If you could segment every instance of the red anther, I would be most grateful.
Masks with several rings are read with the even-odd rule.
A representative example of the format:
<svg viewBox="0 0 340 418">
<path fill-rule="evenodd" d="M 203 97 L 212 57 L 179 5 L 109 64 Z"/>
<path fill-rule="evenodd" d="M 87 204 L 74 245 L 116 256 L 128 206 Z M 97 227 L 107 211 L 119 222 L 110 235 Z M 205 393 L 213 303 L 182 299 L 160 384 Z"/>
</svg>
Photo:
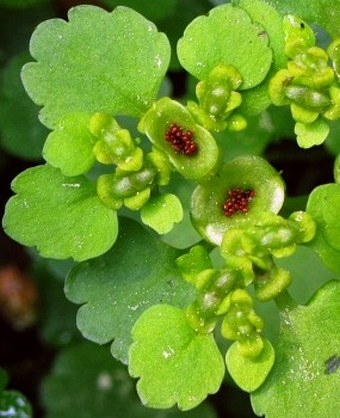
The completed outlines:
<svg viewBox="0 0 340 418">
<path fill-rule="evenodd" d="M 197 146 L 193 139 L 193 135 L 192 131 L 183 129 L 173 122 L 169 127 L 165 135 L 165 140 L 171 143 L 172 148 L 175 153 L 180 153 L 185 155 L 190 156 L 194 155 L 197 151 Z"/>
<path fill-rule="evenodd" d="M 237 188 L 233 188 L 227 192 L 227 200 L 223 204 L 223 209 L 224 215 L 228 217 L 232 217 L 236 213 L 248 214 L 249 209 L 249 205 L 250 201 L 254 198 L 255 194 L 254 190 L 248 189 L 249 190 L 244 190 L 239 187 L 235 187 Z"/>
</svg>

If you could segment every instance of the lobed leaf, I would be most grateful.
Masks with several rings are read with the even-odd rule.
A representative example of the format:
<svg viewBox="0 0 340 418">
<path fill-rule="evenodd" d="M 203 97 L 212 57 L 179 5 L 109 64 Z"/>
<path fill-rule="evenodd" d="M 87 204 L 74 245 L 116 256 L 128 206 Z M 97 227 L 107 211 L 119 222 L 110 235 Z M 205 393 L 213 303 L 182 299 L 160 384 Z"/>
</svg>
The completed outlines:
<svg viewBox="0 0 340 418">
<path fill-rule="evenodd" d="M 46 126 L 53 127 L 61 118 L 70 113 L 82 112 L 87 113 L 104 112 L 115 115 L 122 114 L 133 116 L 141 116 L 155 98 L 168 66 L 170 53 L 169 43 L 165 35 L 158 32 L 153 24 L 131 9 L 124 7 L 117 7 L 113 12 L 109 13 L 98 7 L 87 5 L 71 8 L 68 14 L 69 22 L 59 19 L 52 19 L 39 24 L 32 36 L 30 46 L 31 55 L 38 61 L 29 63 L 23 68 L 22 77 L 26 90 L 34 102 L 45 107 L 41 111 L 41 119 Z"/>
<path fill-rule="evenodd" d="M 180 409 L 185 410 L 193 408 L 205 399 L 208 394 L 217 392 L 222 382 L 225 370 L 223 359 L 212 334 L 197 334 L 187 321 L 184 311 L 173 306 L 163 304 L 154 306 L 143 313 L 134 326 L 132 332 L 133 342 L 129 352 L 129 371 L 132 376 L 141 378 L 137 384 L 137 390 L 142 401 L 145 405 L 157 408 L 168 408 L 176 404 Z"/>
<path fill-rule="evenodd" d="M 268 45 L 268 37 L 260 35 L 265 32 L 261 25 L 252 23 L 250 16 L 242 9 L 229 3 L 212 9 L 208 16 L 202 16 L 195 19 L 186 29 L 183 36 L 178 42 L 177 51 L 180 62 L 186 70 L 200 80 L 206 79 L 213 68 L 220 64 L 233 65 L 241 74 L 243 81 L 240 89 L 244 90 L 254 87 L 263 81 L 267 74 L 272 63 L 272 51 Z"/>
<path fill-rule="evenodd" d="M 160 412 L 156 410 L 143 407 L 136 394 L 134 384 L 125 367 L 118 362 L 114 361 L 106 347 L 99 347 L 93 344 L 84 342 L 64 349 L 60 352 L 56 359 L 52 370 L 43 383 L 42 390 L 42 398 L 46 411 L 46 418 L 67 418 L 80 416 L 84 418 L 91 418 L 95 417 L 106 418 L 186 418 L 215 418 L 216 415 L 211 407 L 207 404 L 189 414 L 185 414 L 175 409 Z"/>
<path fill-rule="evenodd" d="M 12 189 L 16 194 L 7 202 L 5 215 L 3 219 L 3 226 L 7 234 L 20 243 L 27 246 L 36 246 L 41 256 L 59 259 L 63 259 L 71 257 L 78 261 L 97 256 L 105 252 L 112 246 L 116 239 L 118 231 L 117 213 L 103 205 L 97 196 L 95 185 L 84 177 L 65 177 L 56 169 L 48 165 L 44 165 L 28 169 L 15 178 L 12 184 Z"/>
<path fill-rule="evenodd" d="M 105 344 L 114 339 L 111 349 L 113 356 L 126 363 L 128 349 L 131 342 L 131 329 L 134 323 L 143 311 L 154 304 L 167 303 L 182 307 L 188 306 L 192 302 L 194 290 L 180 278 L 175 264 L 175 260 L 180 252 L 159 241 L 134 221 L 122 218 L 120 226 L 120 233 L 114 251 L 110 251 L 101 257 L 79 264 L 73 268 L 67 278 L 65 286 L 65 292 L 68 299 L 75 303 L 82 304 L 77 314 L 77 326 L 85 337 L 100 344 Z"/>
<path fill-rule="evenodd" d="M 340 384 L 338 319 L 340 308 L 340 282 L 332 281 L 320 288 L 307 306 L 299 306 L 281 311 L 281 331 L 277 344 L 275 345 L 276 361 L 272 370 L 264 384 L 251 395 L 252 403 L 255 413 L 261 416 L 265 414 L 266 418 L 291 418 L 303 415 L 307 417 L 332 417 L 339 407 L 338 389 Z"/>
</svg>

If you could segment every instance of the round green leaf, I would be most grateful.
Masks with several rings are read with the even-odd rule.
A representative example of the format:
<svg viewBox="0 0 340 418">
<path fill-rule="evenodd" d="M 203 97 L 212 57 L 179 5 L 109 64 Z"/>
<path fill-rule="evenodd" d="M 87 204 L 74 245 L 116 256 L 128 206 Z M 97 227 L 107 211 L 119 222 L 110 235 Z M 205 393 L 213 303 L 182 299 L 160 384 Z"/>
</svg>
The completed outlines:
<svg viewBox="0 0 340 418">
<path fill-rule="evenodd" d="M 339 216 L 340 194 L 340 184 L 327 184 L 319 186 L 313 190 L 308 199 L 306 210 L 313 218 L 317 224 L 317 228 L 315 237 L 309 245 L 317 252 L 328 267 L 333 270 L 340 272 L 340 221 Z"/>
<path fill-rule="evenodd" d="M 20 79 L 20 72 L 22 67 L 29 59 L 28 54 L 22 54 L 16 56 L 9 61 L 6 67 L 3 71 L 0 86 L 0 138 L 2 147 L 7 151 L 12 154 L 19 157 L 29 159 L 41 159 L 41 153 L 44 141 L 49 131 L 38 121 L 38 109 L 27 96 Z"/>
<path fill-rule="evenodd" d="M 154 409 L 145 408 L 141 403 L 136 394 L 134 384 L 125 367 L 113 359 L 106 347 L 101 347 L 88 343 L 81 343 L 67 348 L 60 352 L 56 359 L 52 370 L 42 384 L 42 398 L 46 413 L 46 418 L 68 418 L 73 417 L 92 418 L 96 417 L 105 418 L 187 418 L 216 418 L 214 411 L 206 404 L 189 414 L 185 414 L 175 409 L 160 412 Z"/>
<path fill-rule="evenodd" d="M 169 193 L 156 196 L 150 199 L 146 205 L 142 208 L 141 213 L 141 218 L 144 223 L 152 228 L 160 234 L 164 234 L 170 231 L 173 227 L 175 223 L 181 222 L 183 215 L 183 211 L 181 203 L 177 196 Z"/>
<path fill-rule="evenodd" d="M 20 393 L 16 391 L 5 391 L 0 394 L 0 417 L 27 418 L 32 418 L 32 409 L 30 404 L 25 396 Z"/>
<path fill-rule="evenodd" d="M 281 209 L 284 199 L 284 194 L 285 186 L 280 176 L 272 166 L 265 160 L 259 157 L 246 155 L 236 158 L 222 166 L 220 170 L 216 175 L 201 183 L 195 190 L 192 196 L 191 203 L 191 212 L 193 223 L 196 228 L 201 235 L 210 242 L 216 245 L 220 245 L 224 234 L 228 229 L 235 228 L 241 228 L 253 223 L 264 213 L 276 213 Z M 244 190 L 252 190 L 254 193 L 254 198 L 250 201 L 248 213 L 235 213 L 232 217 L 228 217 L 224 214 L 223 207 L 229 191 L 239 187 Z"/>
<path fill-rule="evenodd" d="M 137 384 L 137 390 L 142 401 L 145 405 L 157 408 L 168 408 L 176 404 L 180 409 L 185 410 L 193 408 L 203 401 L 208 394 L 217 392 L 222 382 L 225 369 L 223 359 L 212 334 L 205 335 L 196 333 L 187 321 L 184 310 L 168 305 L 156 305 L 143 313 L 134 326 L 132 331 L 133 343 L 129 352 L 129 371 L 132 376 L 140 378 Z"/>
<path fill-rule="evenodd" d="M 339 390 L 340 380 L 339 357 L 339 323 L 340 301 L 340 282 L 332 281 L 323 286 L 316 294 L 307 306 L 301 306 L 291 309 L 285 309 L 281 311 L 281 331 L 278 342 L 275 346 L 276 360 L 273 368 L 267 379 L 261 387 L 251 395 L 255 413 L 260 416 L 264 415 L 268 418 L 291 418 L 301 416 L 301 412 L 304 417 L 334 417 L 339 408 Z"/>
<path fill-rule="evenodd" d="M 84 177 L 65 177 L 56 168 L 46 165 L 32 168 L 25 171 L 15 178 L 12 184 L 12 189 L 17 194 L 8 201 L 3 222 L 3 226 L 7 234 L 20 243 L 27 246 L 36 246 L 40 254 L 44 257 L 63 259 L 71 257 L 78 261 L 97 256 L 105 252 L 112 246 L 116 239 L 118 231 L 117 214 L 103 205 L 97 196 L 95 185 Z"/>
<path fill-rule="evenodd" d="M 264 342 L 264 347 L 260 355 L 255 359 L 247 358 L 240 353 L 237 342 L 233 343 L 229 348 L 226 355 L 226 362 L 229 373 L 239 387 L 243 390 L 251 393 L 262 385 L 269 373 L 274 363 L 275 353 L 273 348 L 269 341 L 265 339 Z"/>
<path fill-rule="evenodd" d="M 120 223 L 120 232 L 118 240 L 113 250 L 100 257 L 78 265 L 73 268 L 66 280 L 65 289 L 66 296 L 74 303 L 83 304 L 78 312 L 77 323 L 79 329 L 85 337 L 100 344 L 104 344 L 114 339 L 111 350 L 113 355 L 120 360 L 126 363 L 128 349 L 131 342 L 131 328 L 141 313 L 150 306 L 161 303 L 168 303 L 183 307 L 188 306 L 192 301 L 194 292 L 192 287 L 181 279 L 175 264 L 175 260 L 179 255 L 179 251 L 172 248 L 161 242 L 134 221 L 123 218 Z"/>
<path fill-rule="evenodd" d="M 239 71 L 243 80 L 241 90 L 249 89 L 259 84 L 266 76 L 272 63 L 272 51 L 268 45 L 268 39 L 263 27 L 257 23 L 253 23 L 250 17 L 242 8 L 229 4 L 225 4 L 211 10 L 208 16 L 202 16 L 195 19 L 186 29 L 183 37 L 179 40 L 177 49 L 180 62 L 186 70 L 200 80 L 206 79 L 213 68 L 221 64 L 231 64 Z"/>
<path fill-rule="evenodd" d="M 93 152 L 93 148 L 96 138 L 91 135 L 88 128 L 91 117 L 90 115 L 81 113 L 77 114 L 70 114 L 62 118 L 56 126 L 54 131 L 49 134 L 45 143 L 43 150 L 43 155 L 46 161 L 52 166 L 60 169 L 63 174 L 67 176 L 77 176 L 85 173 L 91 168 L 95 161 L 95 156 Z"/>
<path fill-rule="evenodd" d="M 46 126 L 53 127 L 61 118 L 69 113 L 81 112 L 90 113 L 101 112 L 139 116 L 143 114 L 155 97 L 168 66 L 170 53 L 169 43 L 165 35 L 158 32 L 154 25 L 132 9 L 118 6 L 111 14 L 96 6 L 84 5 L 70 9 L 68 16 L 69 22 L 59 19 L 52 19 L 40 24 L 32 35 L 30 46 L 30 52 L 37 61 L 26 65 L 23 70 L 22 76 L 25 87 L 32 100 L 45 107 L 41 110 L 41 119 Z"/>
</svg>

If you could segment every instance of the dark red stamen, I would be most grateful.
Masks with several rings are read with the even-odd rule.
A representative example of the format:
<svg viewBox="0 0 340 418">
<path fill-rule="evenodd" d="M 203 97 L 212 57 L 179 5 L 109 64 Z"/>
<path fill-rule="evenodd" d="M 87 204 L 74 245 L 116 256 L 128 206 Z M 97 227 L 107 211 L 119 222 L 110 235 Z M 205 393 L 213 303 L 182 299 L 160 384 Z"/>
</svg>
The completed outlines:
<svg viewBox="0 0 340 418">
<path fill-rule="evenodd" d="M 232 217 L 236 213 L 241 213 L 246 214 L 249 210 L 249 202 L 253 199 L 255 195 L 254 191 L 250 189 L 246 190 L 241 189 L 240 187 L 236 187 L 231 189 L 227 194 L 227 199 L 223 205 L 223 209 L 224 215 L 228 217 Z"/>
<path fill-rule="evenodd" d="M 183 129 L 176 124 L 172 123 L 166 132 L 165 137 L 166 141 L 170 142 L 173 150 L 176 153 L 186 154 L 184 155 L 190 156 L 194 155 L 197 151 L 197 146 L 193 139 L 193 135 L 192 131 Z"/>
</svg>

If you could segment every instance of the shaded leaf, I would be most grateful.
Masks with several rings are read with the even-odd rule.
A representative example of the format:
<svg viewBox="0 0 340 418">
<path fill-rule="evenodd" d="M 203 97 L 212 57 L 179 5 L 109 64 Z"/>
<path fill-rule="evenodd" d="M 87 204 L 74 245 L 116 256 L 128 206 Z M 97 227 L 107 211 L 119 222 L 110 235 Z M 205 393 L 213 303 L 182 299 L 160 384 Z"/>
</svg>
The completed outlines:
<svg viewBox="0 0 340 418">
<path fill-rule="evenodd" d="M 88 343 L 82 343 L 65 349 L 58 355 L 51 373 L 43 383 L 42 392 L 43 402 L 47 411 L 46 418 L 73 418 L 81 415 L 82 418 L 91 418 L 95 417 L 106 418 L 200 418 L 216 418 L 215 412 L 207 404 L 190 413 L 182 413 L 175 409 L 160 411 L 143 407 L 135 392 L 134 383 L 128 374 L 126 367 L 113 359 L 106 347 L 101 347 Z"/>
<path fill-rule="evenodd" d="M 167 303 L 183 307 L 189 305 L 194 295 L 193 288 L 181 279 L 175 265 L 175 260 L 180 252 L 159 241 L 134 221 L 123 218 L 120 223 L 120 234 L 114 249 L 102 256 L 74 267 L 67 278 L 65 288 L 66 295 L 72 302 L 84 305 L 78 310 L 77 323 L 78 327 L 85 337 L 100 344 L 108 343 L 114 339 L 111 350 L 114 357 L 126 363 L 128 349 L 131 342 L 131 329 L 134 323 L 143 311 L 154 304 Z"/>
<path fill-rule="evenodd" d="M 22 158 L 31 159 L 41 159 L 41 153 L 44 142 L 49 131 L 38 121 L 38 109 L 27 96 L 20 78 L 20 72 L 22 67 L 29 59 L 28 54 L 20 54 L 10 60 L 3 72 L 0 87 L 0 120 L 1 144 L 5 150 L 14 155 Z"/>
<path fill-rule="evenodd" d="M 307 306 L 298 306 L 292 309 L 281 310 L 281 331 L 278 342 L 275 346 L 276 360 L 272 371 L 263 385 L 252 394 L 252 403 L 256 414 L 261 415 L 265 414 L 266 418 L 293 418 L 301 415 L 302 410 L 305 417 L 331 417 L 340 408 L 338 390 L 340 382 L 340 370 L 329 369 L 330 360 L 335 355 L 339 355 L 339 343 L 338 322 L 340 307 L 340 282 L 332 281 L 323 286 L 315 295 Z"/>
</svg>

